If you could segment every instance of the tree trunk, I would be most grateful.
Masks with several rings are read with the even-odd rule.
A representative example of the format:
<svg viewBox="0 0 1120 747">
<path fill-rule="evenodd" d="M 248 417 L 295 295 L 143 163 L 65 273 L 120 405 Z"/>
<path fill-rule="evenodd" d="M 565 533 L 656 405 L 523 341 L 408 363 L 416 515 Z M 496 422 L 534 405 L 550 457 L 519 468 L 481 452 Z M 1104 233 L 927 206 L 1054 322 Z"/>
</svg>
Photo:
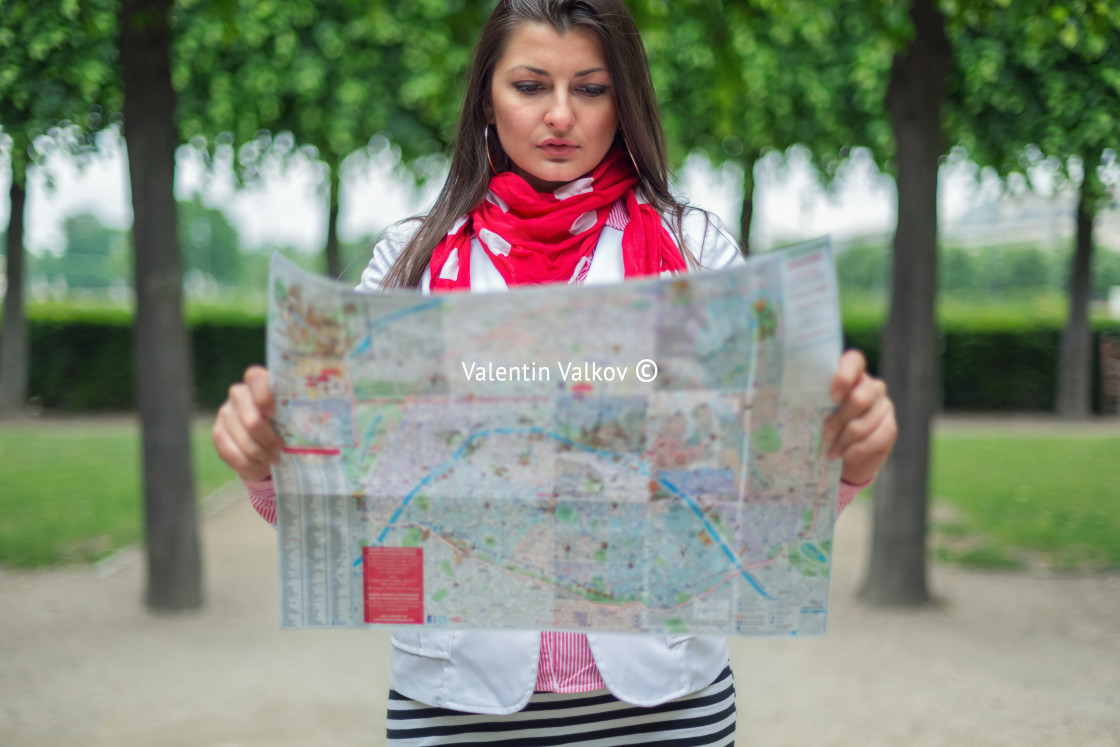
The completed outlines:
<svg viewBox="0 0 1120 747">
<path fill-rule="evenodd" d="M 325 250 L 326 254 L 328 274 L 331 278 L 340 278 L 342 271 L 339 242 L 337 230 L 338 215 L 339 211 L 340 173 L 339 165 L 330 165 L 329 213 L 327 241 Z"/>
<path fill-rule="evenodd" d="M 173 0 L 124 0 L 121 6 L 120 51 L 125 97 L 125 131 L 134 217 L 133 238 L 137 306 L 134 327 L 138 403 L 142 429 L 147 565 L 146 603 L 154 610 L 195 609 L 202 604 L 201 568 L 190 445 L 191 366 L 187 332 L 182 311 L 182 270 L 173 187 L 176 134 L 173 121 L 175 100 L 170 77 L 170 38 L 169 15 Z"/>
<path fill-rule="evenodd" d="M 1092 234 L 1094 219 L 1092 180 L 1094 174 L 1092 162 L 1087 160 L 1078 204 L 1076 244 L 1070 281 L 1068 318 L 1060 339 L 1056 398 L 1058 414 L 1063 418 L 1082 419 L 1089 417 L 1091 406 L 1092 337 L 1088 311 L 1091 288 L 1091 264 L 1093 248 Z"/>
<path fill-rule="evenodd" d="M 894 241 L 892 299 L 882 347 L 882 371 L 896 406 L 899 430 L 895 451 L 878 478 L 875 493 L 874 521 L 870 566 L 860 595 L 871 604 L 916 605 L 929 601 L 926 577 L 926 540 L 929 450 L 931 420 L 938 392 L 935 307 L 936 275 L 938 159 L 942 153 L 941 106 L 945 93 L 949 54 L 943 19 L 932 0 L 916 0 L 910 12 L 917 32 L 907 51 L 896 55 L 886 98 L 896 140 L 898 169 L 898 222 Z"/>
<path fill-rule="evenodd" d="M 0 330 L 0 418 L 19 415 L 23 410 L 27 397 L 28 387 L 30 348 L 23 296 L 25 279 L 24 260 L 24 225 L 26 194 L 26 170 L 13 164 L 10 197 L 11 214 L 6 239 L 6 274 L 7 284 L 3 307 L 3 321 Z"/>
<path fill-rule="evenodd" d="M 740 219 L 740 250 L 743 255 L 750 254 L 750 235 L 753 216 L 753 200 L 755 188 L 754 170 L 757 160 L 756 155 L 751 155 L 743 166 L 743 190 L 742 207 Z"/>
</svg>

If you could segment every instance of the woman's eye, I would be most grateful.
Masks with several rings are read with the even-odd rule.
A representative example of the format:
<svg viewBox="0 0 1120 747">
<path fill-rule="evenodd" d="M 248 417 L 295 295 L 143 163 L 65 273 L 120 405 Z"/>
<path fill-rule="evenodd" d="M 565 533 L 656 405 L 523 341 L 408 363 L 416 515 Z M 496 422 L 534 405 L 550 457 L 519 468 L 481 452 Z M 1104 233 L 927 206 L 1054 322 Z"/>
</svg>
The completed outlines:
<svg viewBox="0 0 1120 747">
<path fill-rule="evenodd" d="M 535 93 L 543 89 L 542 85 L 535 83 L 518 83 L 513 85 L 517 91 L 521 93 L 530 94 Z"/>
<path fill-rule="evenodd" d="M 585 94 L 591 96 L 600 96 L 606 93 L 607 89 L 601 86 L 586 86 L 579 89 Z"/>
</svg>

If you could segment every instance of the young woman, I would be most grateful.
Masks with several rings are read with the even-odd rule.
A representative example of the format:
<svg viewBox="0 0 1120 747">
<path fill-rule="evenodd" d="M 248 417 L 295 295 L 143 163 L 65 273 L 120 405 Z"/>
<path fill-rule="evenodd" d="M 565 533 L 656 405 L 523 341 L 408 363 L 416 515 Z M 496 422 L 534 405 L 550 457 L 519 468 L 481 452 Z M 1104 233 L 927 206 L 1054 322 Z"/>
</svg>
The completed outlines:
<svg viewBox="0 0 1120 747">
<path fill-rule="evenodd" d="M 573 284 L 610 283 L 638 276 L 720 268 L 742 261 L 733 239 L 705 212 L 679 204 L 669 190 L 664 139 L 645 52 L 633 20 L 620 0 L 501 0 L 481 33 L 470 72 L 447 181 L 430 215 L 391 228 L 376 246 L 358 289 L 417 288 L 423 293 L 454 290 L 499 291 L 513 285 L 561 282 Z M 709 637 L 483 631 L 449 632 L 411 629 L 393 635 L 388 731 L 389 744 L 414 745 L 501 742 L 508 744 L 733 744 L 736 717 L 733 684 L 724 640 Z M 876 475 L 894 442 L 894 412 L 883 383 L 865 373 L 863 356 L 854 351 L 844 354 L 830 390 L 837 407 L 824 426 L 831 458 L 842 459 L 841 508 Z M 212 432 L 217 451 L 246 481 L 254 506 L 271 522 L 276 514 L 269 471 L 283 447 L 269 420 L 275 408 L 265 369 L 254 366 L 230 391 Z"/>
</svg>

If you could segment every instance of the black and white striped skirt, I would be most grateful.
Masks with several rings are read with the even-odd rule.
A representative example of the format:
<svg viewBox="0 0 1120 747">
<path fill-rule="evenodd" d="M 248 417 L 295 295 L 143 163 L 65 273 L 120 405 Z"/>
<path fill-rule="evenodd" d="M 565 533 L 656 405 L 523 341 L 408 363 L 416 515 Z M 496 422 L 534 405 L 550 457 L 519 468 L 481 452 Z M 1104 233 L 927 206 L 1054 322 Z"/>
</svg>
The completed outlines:
<svg viewBox="0 0 1120 747">
<path fill-rule="evenodd" d="M 535 693 L 524 710 L 504 716 L 480 715 L 427 706 L 390 690 L 387 720 L 387 742 L 390 747 L 414 747 L 488 744 L 557 746 L 562 745 L 581 745 L 593 747 L 619 747 L 625 745 L 713 746 L 730 747 L 734 744 L 736 717 L 734 681 L 729 665 L 713 683 L 699 692 L 653 707 L 641 707 L 628 704 L 601 690 L 588 693 Z"/>
</svg>

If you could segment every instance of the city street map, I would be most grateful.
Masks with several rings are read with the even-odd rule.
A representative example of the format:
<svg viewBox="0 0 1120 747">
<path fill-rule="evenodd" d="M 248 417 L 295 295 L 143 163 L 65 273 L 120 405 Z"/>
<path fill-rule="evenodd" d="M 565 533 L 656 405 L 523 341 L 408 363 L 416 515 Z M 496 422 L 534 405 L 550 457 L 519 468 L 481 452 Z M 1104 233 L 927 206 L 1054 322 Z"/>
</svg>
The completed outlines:
<svg viewBox="0 0 1120 747">
<path fill-rule="evenodd" d="M 750 258 L 732 269 L 585 287 L 535 286 L 488 294 L 363 293 L 305 272 L 279 255 L 272 260 L 267 356 L 285 453 L 274 473 L 277 488 L 282 626 L 287 628 L 424 626 L 715 635 L 810 635 L 824 633 L 840 464 L 823 459 L 820 436 L 842 341 L 831 247 L 823 240 Z"/>
</svg>

